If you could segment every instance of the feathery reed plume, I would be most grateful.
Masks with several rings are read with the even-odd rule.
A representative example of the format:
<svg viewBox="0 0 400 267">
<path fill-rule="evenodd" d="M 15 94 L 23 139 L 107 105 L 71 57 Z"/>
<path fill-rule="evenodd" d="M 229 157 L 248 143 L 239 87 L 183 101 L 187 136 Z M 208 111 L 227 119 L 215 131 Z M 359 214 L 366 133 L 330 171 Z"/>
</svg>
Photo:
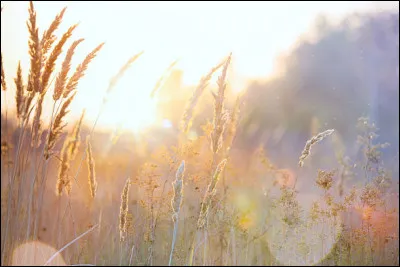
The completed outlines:
<svg viewBox="0 0 400 267">
<path fill-rule="evenodd" d="M 66 10 L 66 7 L 64 7 L 59 14 L 57 14 L 48 29 L 44 31 L 41 41 L 42 52 L 43 60 L 46 60 L 46 56 L 52 45 L 56 39 L 56 36 L 53 34 L 55 30 L 56 31 L 60 24 Z"/>
<path fill-rule="evenodd" d="M 107 94 L 111 92 L 111 91 L 114 87 L 118 81 L 124 74 L 131 65 L 145 52 L 143 51 L 140 52 L 132 57 L 123 65 L 119 71 L 115 76 L 111 78 L 109 85 L 106 92 Z"/>
<path fill-rule="evenodd" d="M 174 182 L 172 183 L 173 187 L 173 191 L 174 193 L 173 198 L 171 204 L 173 211 L 172 220 L 175 222 L 178 218 L 183 196 L 183 179 L 185 167 L 185 161 L 183 160 L 180 165 L 176 173 L 176 178 Z"/>
<path fill-rule="evenodd" d="M 157 81 L 151 93 L 150 97 L 153 98 L 156 92 L 161 86 L 163 82 L 168 74 L 176 64 L 178 61 L 179 60 L 175 60 L 175 61 L 171 63 L 167 69 L 166 69 L 162 75 Z"/>
<path fill-rule="evenodd" d="M 223 138 L 223 134 L 225 127 L 229 114 L 224 111 L 224 104 L 226 84 L 225 82 L 227 71 L 231 58 L 231 53 L 225 63 L 222 72 L 221 77 L 220 75 L 217 82 L 218 86 L 218 95 L 213 94 L 215 102 L 214 105 L 213 129 L 211 136 L 211 149 L 215 155 L 222 146 Z"/>
<path fill-rule="evenodd" d="M 28 91 L 28 95 L 25 97 L 24 98 L 24 102 L 23 107 L 24 107 L 22 116 L 23 120 L 28 120 L 30 113 L 30 109 L 32 101 L 35 96 L 35 91 Z M 28 86 L 29 88 L 29 83 Z"/>
<path fill-rule="evenodd" d="M 207 75 L 202 77 L 193 94 L 189 101 L 189 102 L 184 112 L 182 120 L 181 128 L 183 132 L 187 132 L 189 130 L 194 110 L 204 90 L 207 86 L 212 76 L 218 69 L 224 65 L 225 61 L 223 61 L 213 68 L 211 70 Z"/>
<path fill-rule="evenodd" d="M 58 178 L 56 186 L 56 192 L 57 196 L 61 196 L 62 195 L 62 191 L 64 186 L 69 196 L 72 187 L 71 185 L 71 181 L 69 176 L 68 175 L 69 166 L 70 158 L 69 147 L 70 149 L 71 141 L 70 143 L 67 137 L 64 142 L 63 147 L 61 153 L 62 156 L 60 165 Z"/>
<path fill-rule="evenodd" d="M 189 249 L 189 257 L 188 266 L 192 266 L 193 262 L 195 246 L 196 241 L 196 237 L 200 230 L 202 230 L 207 220 L 208 215 L 211 204 L 212 199 L 216 192 L 216 186 L 220 178 L 220 176 L 224 169 L 227 161 L 226 157 L 217 166 L 211 181 L 209 185 L 201 203 L 200 213 L 198 218 L 196 231 L 195 234 L 193 241 L 190 246 Z"/>
<path fill-rule="evenodd" d="M 62 52 L 62 49 L 65 43 L 72 35 L 72 33 L 77 26 L 77 24 L 75 24 L 68 29 L 66 33 L 64 33 L 62 37 L 54 48 L 46 62 L 44 69 L 43 74 L 41 78 L 42 84 L 42 90 L 48 89 L 47 88 L 47 84 L 48 86 L 49 79 L 54 70 L 55 63 L 58 57 Z"/>
<path fill-rule="evenodd" d="M 44 156 L 46 160 L 50 157 L 50 153 L 63 129 L 66 125 L 67 124 L 63 124 L 63 119 L 69 111 L 67 109 L 71 103 L 76 93 L 75 91 L 63 104 L 59 112 L 56 116 L 51 128 L 46 145 L 45 150 Z"/>
<path fill-rule="evenodd" d="M 304 164 L 304 161 L 308 156 L 310 153 L 311 147 L 315 144 L 321 141 L 326 137 L 330 135 L 334 132 L 334 129 L 330 129 L 320 133 L 315 136 L 314 136 L 309 140 L 307 141 L 305 146 L 299 159 L 299 165 L 301 168 Z"/>
<path fill-rule="evenodd" d="M 73 43 L 68 50 L 65 58 L 62 64 L 62 68 L 58 75 L 56 79 L 53 96 L 53 100 L 58 101 L 61 96 L 64 90 L 65 85 L 67 81 L 67 76 L 70 69 L 70 65 L 74 52 L 75 48 L 85 39 L 80 39 L 73 42 Z"/>
<path fill-rule="evenodd" d="M 2 56 L 2 52 L 1 54 L 1 86 L 3 91 L 6 91 L 7 88 L 5 79 L 5 75 L 3 65 Z"/>
<path fill-rule="evenodd" d="M 38 29 L 36 25 L 36 12 L 33 5 L 33 1 L 30 1 L 29 14 L 29 21 L 27 22 L 27 26 L 30 34 L 29 47 L 29 53 L 31 58 L 31 62 L 30 71 L 27 90 L 30 91 L 39 92 L 41 91 L 40 84 L 40 74 L 42 66 L 42 58 L 41 47 L 39 38 L 38 33 Z"/>
<path fill-rule="evenodd" d="M 46 93 L 46 90 L 45 90 L 40 94 L 36 107 L 35 114 L 33 120 L 32 130 L 33 130 L 31 143 L 31 147 L 35 148 L 40 146 L 40 137 L 42 129 L 41 116 L 43 103 L 44 97 Z"/>
<path fill-rule="evenodd" d="M 72 143 L 70 149 L 70 157 L 72 161 L 75 157 L 77 153 L 79 145 L 80 137 L 80 130 L 85 113 L 85 108 L 82 112 L 80 119 L 76 125 L 75 125 L 72 133 L 70 142 Z"/>
<path fill-rule="evenodd" d="M 92 149 L 90 141 L 90 136 L 87 136 L 87 146 L 88 162 L 88 166 L 89 174 L 88 179 L 91 197 L 94 198 L 96 194 L 97 184 L 95 173 L 95 164 L 92 153 Z"/>
<path fill-rule="evenodd" d="M 212 197 L 215 195 L 216 189 L 215 189 L 220 177 L 220 175 L 223 171 L 225 167 L 227 160 L 228 159 L 223 159 L 218 165 L 213 176 L 211 181 L 204 196 L 201 206 L 200 214 L 198 219 L 197 226 L 198 230 L 203 228 L 206 221 L 211 203 Z"/>
<path fill-rule="evenodd" d="M 125 239 L 125 234 L 127 231 L 127 224 L 128 204 L 128 199 L 130 184 L 130 179 L 129 177 L 126 181 L 126 182 L 121 195 L 121 203 L 120 210 L 119 221 L 120 239 L 121 241 Z"/>
<path fill-rule="evenodd" d="M 169 262 L 169 266 L 171 266 L 172 262 L 172 258 L 175 245 L 178 226 L 178 220 L 179 216 L 180 208 L 182 204 L 183 194 L 183 179 L 185 167 L 185 163 L 183 159 L 176 173 L 176 178 L 174 182 L 172 183 L 173 187 L 173 190 L 174 194 L 171 203 L 173 211 L 172 219 L 174 223 L 174 227 L 172 243 Z"/>
<path fill-rule="evenodd" d="M 67 98 L 71 91 L 75 90 L 78 84 L 79 80 L 83 77 L 86 70 L 89 64 L 96 56 L 99 50 L 103 47 L 104 43 L 102 43 L 96 47 L 93 51 L 88 54 L 81 64 L 78 65 L 76 69 L 74 74 L 70 78 L 67 84 L 63 93 L 63 98 Z"/>
<path fill-rule="evenodd" d="M 240 96 L 239 95 L 236 99 L 234 106 L 229 119 L 230 120 L 229 125 L 227 130 L 226 143 L 226 153 L 230 153 L 229 152 L 233 143 L 234 138 L 235 138 L 240 110 L 241 100 L 242 102 L 242 97 Z"/>
<path fill-rule="evenodd" d="M 17 71 L 17 76 L 14 80 L 16 87 L 16 105 L 17 117 L 18 119 L 22 117 L 23 113 L 24 105 L 24 90 L 22 74 L 22 69 L 20 63 L 19 61 Z"/>
</svg>

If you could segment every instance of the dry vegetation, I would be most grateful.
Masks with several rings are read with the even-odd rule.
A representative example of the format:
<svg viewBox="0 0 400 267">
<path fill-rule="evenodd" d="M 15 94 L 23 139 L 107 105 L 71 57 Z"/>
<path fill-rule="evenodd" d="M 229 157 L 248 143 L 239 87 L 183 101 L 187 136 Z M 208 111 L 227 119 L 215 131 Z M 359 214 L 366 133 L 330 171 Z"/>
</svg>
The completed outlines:
<svg viewBox="0 0 400 267">
<path fill-rule="evenodd" d="M 232 153 L 236 132 L 240 125 L 240 111 L 245 98 L 240 96 L 232 105 L 226 98 L 227 74 L 232 55 L 228 56 L 200 80 L 182 115 L 181 131 L 174 146 L 158 148 L 151 153 L 123 160 L 119 158 L 104 158 L 100 152 L 101 142 L 96 142 L 95 124 L 86 128 L 84 121 L 85 112 L 69 133 L 66 129 L 69 109 L 81 79 L 104 45 L 98 45 L 71 73 L 71 60 L 82 39 L 74 40 L 68 49 L 59 72 L 55 73 L 55 65 L 77 26 L 73 25 L 58 39 L 55 34 L 66 10 L 62 10 L 43 34 L 39 34 L 34 5 L 30 2 L 28 19 L 30 66 L 26 80 L 20 65 L 16 71 L 15 85 L 7 84 L 1 64 L 1 91 L 16 87 L 16 118 L 2 116 L 1 173 L 1 265 L 11 265 L 13 252 L 19 245 L 38 239 L 60 251 L 66 264 L 123 265 L 280 265 L 309 264 L 336 265 L 399 265 L 398 209 L 391 204 L 398 199 L 389 188 L 398 186 L 381 162 L 381 149 L 387 145 L 375 143 L 377 128 L 366 118 L 360 118 L 358 125 L 360 132 L 359 143 L 363 148 L 363 165 L 354 166 L 344 154 L 337 154 L 337 169 L 314 170 L 315 177 L 301 177 L 301 171 L 309 166 L 307 161 L 315 152 L 310 149 L 336 136 L 333 129 L 316 134 L 294 158 L 300 158 L 296 175 L 270 162 L 262 148 L 251 154 Z M 186 134 L 191 127 L 197 104 L 214 74 L 219 73 L 217 92 L 213 92 L 214 117 L 203 128 L 204 135 L 190 141 Z M 299 192 L 296 187 L 298 179 L 307 179 L 307 183 L 320 189 L 320 196 L 315 196 L 309 209 L 302 206 L 298 199 Z M 52 92 L 53 102 L 52 119 L 48 129 L 41 121 L 43 99 Z M 110 81 L 107 94 L 123 74 L 139 57 L 141 53 L 132 57 Z M 356 171 L 363 172 L 364 182 L 352 188 L 349 182 Z M 250 168 L 241 168 L 240 161 L 245 156 L 251 163 Z M 41 263 L 55 264 L 50 256 Z M 161 83 L 161 78 L 151 94 L 154 95 Z M 81 168 L 86 159 L 88 168 Z M 26 259 L 30 264 L 37 261 Z"/>
</svg>

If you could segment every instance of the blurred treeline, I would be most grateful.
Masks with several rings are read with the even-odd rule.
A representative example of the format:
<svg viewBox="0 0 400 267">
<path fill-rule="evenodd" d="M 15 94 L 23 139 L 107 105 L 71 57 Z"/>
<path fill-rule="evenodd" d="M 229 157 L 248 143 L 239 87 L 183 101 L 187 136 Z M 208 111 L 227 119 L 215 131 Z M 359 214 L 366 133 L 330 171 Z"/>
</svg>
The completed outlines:
<svg viewBox="0 0 400 267">
<path fill-rule="evenodd" d="M 252 150 L 264 143 L 270 157 L 274 158 L 282 165 L 296 166 L 297 158 L 293 156 L 298 154 L 304 146 L 306 140 L 318 131 L 333 128 L 342 138 L 342 146 L 346 147 L 346 153 L 350 156 L 356 156 L 359 152 L 356 145 L 357 133 L 356 124 L 359 117 L 366 116 L 380 128 L 378 142 L 389 142 L 390 146 L 384 151 L 384 159 L 398 174 L 399 118 L 399 13 L 395 11 L 384 11 L 372 13 L 355 13 L 348 16 L 338 24 L 333 25 L 322 15 L 317 18 L 312 29 L 313 37 L 303 35 L 286 55 L 280 55 L 276 62 L 274 75 L 265 81 L 253 81 L 245 90 L 246 94 L 235 145 L 242 150 Z M 162 103 L 159 108 L 160 118 L 167 118 L 172 121 L 176 132 L 186 102 L 192 91 L 181 87 L 181 72 L 174 72 L 169 82 L 160 92 Z M 201 135 L 201 125 L 205 124 L 207 118 L 212 118 L 212 95 L 207 91 L 200 104 L 193 128 Z M 235 96 L 228 96 L 231 109 L 235 100 Z"/>
</svg>

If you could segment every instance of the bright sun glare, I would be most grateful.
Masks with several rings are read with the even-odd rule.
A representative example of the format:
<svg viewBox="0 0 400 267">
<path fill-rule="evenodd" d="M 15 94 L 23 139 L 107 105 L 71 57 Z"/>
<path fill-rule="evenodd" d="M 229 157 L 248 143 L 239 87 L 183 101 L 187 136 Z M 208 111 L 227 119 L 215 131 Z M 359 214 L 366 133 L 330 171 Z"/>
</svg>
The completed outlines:
<svg viewBox="0 0 400 267">
<path fill-rule="evenodd" d="M 63 7 L 67 6 L 67 11 L 57 34 L 65 32 L 68 26 L 80 22 L 73 35 L 77 38 L 85 37 L 85 41 L 77 49 L 72 64 L 73 69 L 85 55 L 100 43 L 105 42 L 105 46 L 91 64 L 85 76 L 78 86 L 78 93 L 71 107 L 70 120 L 77 119 L 84 107 L 86 111 L 86 118 L 91 121 L 95 120 L 110 79 L 131 56 L 143 50 L 146 51 L 126 73 L 109 96 L 109 100 L 98 121 L 98 127 L 114 128 L 118 125 L 125 129 L 137 131 L 156 123 L 162 125 L 162 120 L 157 118 L 157 97 L 151 99 L 150 94 L 157 80 L 170 63 L 180 58 L 177 68 L 184 71 L 183 81 L 184 85 L 194 85 L 213 66 L 232 51 L 233 56 L 230 85 L 236 93 L 244 88 L 248 79 L 255 78 L 265 78 L 274 69 L 274 59 L 281 53 L 290 48 L 300 34 L 307 31 L 317 14 L 322 13 L 329 14 L 333 20 L 353 10 L 368 7 L 365 2 L 327 2 L 323 3 L 305 2 L 300 3 L 292 2 L 231 2 L 227 8 L 226 3 L 218 2 L 201 3 L 197 2 L 91 2 L 60 1 L 52 3 L 38 2 L 34 5 L 38 14 L 38 24 L 40 33 L 48 26 L 55 16 Z M 26 52 L 28 45 L 28 32 L 25 22 L 28 15 L 28 2 L 8 2 L 4 5 L 7 11 L 2 13 L 1 43 L 7 80 L 11 85 L 19 59 L 24 71 L 24 77 L 29 67 L 29 56 Z M 43 119 L 48 121 L 51 108 L 51 101 L 44 102 L 45 110 Z M 7 94 L 12 107 L 13 91 L 9 90 Z"/>
<path fill-rule="evenodd" d="M 156 99 L 152 99 L 150 96 L 152 90 L 157 80 L 163 73 L 152 68 L 152 66 L 146 60 L 146 54 L 144 54 L 143 58 L 139 58 L 138 60 L 118 83 L 116 86 L 108 96 L 102 119 L 102 125 L 110 127 L 115 127 L 115 125 L 120 125 L 124 129 L 131 130 L 136 132 L 154 123 L 156 119 Z"/>
</svg>

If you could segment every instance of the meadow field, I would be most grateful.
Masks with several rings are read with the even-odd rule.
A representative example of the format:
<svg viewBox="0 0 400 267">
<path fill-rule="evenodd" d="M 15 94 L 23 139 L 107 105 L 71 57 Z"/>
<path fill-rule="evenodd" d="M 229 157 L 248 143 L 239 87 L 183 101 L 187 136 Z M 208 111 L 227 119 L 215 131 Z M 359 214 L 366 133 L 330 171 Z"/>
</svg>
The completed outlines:
<svg viewBox="0 0 400 267">
<path fill-rule="evenodd" d="M 83 10 L 77 14 L 67 6 L 44 18 L 40 16 L 58 7 L 55 3 L 2 1 L 1 74 L 1 265 L 65 265 L 84 266 L 107 265 L 157 265 L 232 266 L 236 265 L 399 266 L 399 7 L 348 13 L 334 23 L 323 15 L 317 16 L 308 32 L 293 40 L 291 46 L 275 58 L 270 74 L 264 53 L 254 50 L 253 66 L 243 59 L 249 39 L 236 46 L 229 36 L 233 33 L 239 39 L 249 38 L 241 34 L 252 30 L 243 26 L 244 31 L 227 29 L 214 21 L 234 21 L 229 5 L 197 3 L 209 24 L 217 30 L 203 33 L 217 40 L 202 42 L 203 34 L 198 28 L 186 33 L 185 21 L 174 21 L 175 29 L 170 29 L 170 22 L 156 19 L 164 11 L 167 19 L 177 12 L 192 12 L 188 5 L 175 3 L 173 12 L 155 8 L 158 3 L 140 4 L 155 11 L 140 16 L 154 22 L 131 25 L 124 21 L 129 14 L 128 4 L 68 3 Z M 170 52 L 174 47 L 168 38 L 183 38 L 178 42 L 199 60 L 190 62 Z M 275 29 L 263 37 L 273 46 L 286 25 L 269 25 Z M 264 12 L 250 3 L 248 7 L 242 2 L 243 17 Z M 239 71 L 252 73 L 257 67 L 266 73 L 256 78 L 243 78 Z M 140 40 L 147 37 L 133 33 L 139 29 L 146 33 L 153 42 Z M 24 58 L 14 61 L 20 46 L 24 48 Z M 88 13 L 85 21 L 85 12 L 103 14 L 97 22 Z M 169 31 L 157 42 L 151 38 L 163 31 Z M 272 16 L 279 4 L 271 4 L 268 16 Z M 22 18 L 6 13 L 18 11 L 27 16 Z M 80 36 L 82 27 L 90 30 L 89 36 Z M 23 30 L 11 22 L 23 20 Z M 188 72 L 196 82 L 185 82 Z M 108 22 L 121 28 L 107 28 Z M 72 18 L 77 24 L 65 25 Z M 13 43 L 25 36 L 24 43 Z M 153 49 L 162 53 L 151 56 Z M 284 20 L 291 24 L 290 15 Z"/>
</svg>

